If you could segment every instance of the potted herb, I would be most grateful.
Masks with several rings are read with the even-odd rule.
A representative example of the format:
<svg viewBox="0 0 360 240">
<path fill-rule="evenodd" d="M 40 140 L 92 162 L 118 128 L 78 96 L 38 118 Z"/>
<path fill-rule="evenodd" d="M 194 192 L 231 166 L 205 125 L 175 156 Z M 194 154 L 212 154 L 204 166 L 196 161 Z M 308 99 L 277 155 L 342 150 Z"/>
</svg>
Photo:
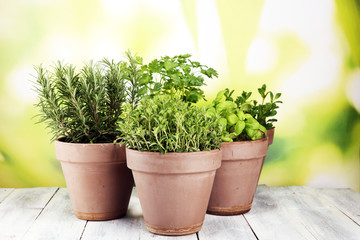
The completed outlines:
<svg viewBox="0 0 360 240">
<path fill-rule="evenodd" d="M 81 219 L 92 220 L 104 220 L 117 218 L 126 215 L 133 184 L 132 172 L 126 167 L 125 147 L 113 142 L 120 133 L 116 126 L 119 117 L 122 112 L 122 105 L 126 102 L 127 94 L 126 83 L 133 74 L 131 74 L 130 64 L 122 62 L 118 63 L 105 59 L 101 62 L 97 63 L 90 62 L 85 64 L 81 70 L 77 72 L 73 65 L 65 65 L 59 62 L 49 71 L 40 65 L 35 68 L 37 72 L 36 81 L 36 90 L 38 94 L 38 101 L 37 106 L 41 110 L 40 122 L 45 122 L 52 133 L 55 141 L 56 158 L 60 160 L 74 211 L 76 216 Z M 135 59 L 128 53 L 129 60 Z"/>
<path fill-rule="evenodd" d="M 123 133 L 122 137 L 126 145 L 127 164 L 133 173 L 147 229 L 153 233 L 163 235 L 182 235 L 194 233 L 201 229 L 205 215 L 216 170 L 221 165 L 221 153 L 220 149 L 221 131 L 216 126 L 214 117 L 207 114 L 205 108 L 198 107 L 185 102 L 179 95 L 157 94 L 152 98 L 142 100 L 140 105 L 135 110 L 131 110 L 131 106 L 127 105 L 123 117 L 124 121 L 119 125 L 119 130 Z"/>
<path fill-rule="evenodd" d="M 218 73 L 213 69 L 199 63 L 199 62 L 190 60 L 191 54 L 185 54 L 183 55 L 178 55 L 173 57 L 165 56 L 159 59 L 155 59 L 145 66 L 146 72 L 148 73 L 147 84 L 149 91 L 149 96 L 153 96 L 157 94 L 162 94 L 179 95 L 185 102 L 195 103 L 202 99 L 206 99 L 203 90 L 199 87 L 206 85 L 204 77 L 213 78 L 214 76 L 218 78 Z"/>
<path fill-rule="evenodd" d="M 264 83 L 261 88 L 258 88 L 258 91 L 261 96 L 262 100 L 262 103 L 258 105 L 254 101 L 254 106 L 256 113 L 256 118 L 259 122 L 261 124 L 265 126 L 268 131 L 268 141 L 269 145 L 273 143 L 273 140 L 275 128 L 273 124 L 273 122 L 277 122 L 277 119 L 274 118 L 268 119 L 270 117 L 274 117 L 277 113 L 276 109 L 279 108 L 277 104 L 282 103 L 282 101 L 277 100 L 281 97 L 281 93 L 276 93 L 275 95 L 270 91 L 266 92 L 266 86 Z M 270 100 L 269 102 L 265 102 L 267 96 L 270 96 Z"/>
<path fill-rule="evenodd" d="M 207 211 L 208 213 L 218 215 L 234 215 L 244 213 L 250 210 L 264 159 L 267 153 L 267 149 L 268 145 L 266 136 L 267 132 L 265 127 L 260 124 L 251 114 L 244 112 L 250 110 L 246 102 L 235 102 L 231 96 L 234 91 L 229 92 L 229 88 L 219 92 L 213 102 L 208 108 L 207 113 L 217 117 L 217 123 L 222 130 L 222 165 L 217 171 Z"/>
<path fill-rule="evenodd" d="M 246 109 L 244 111 L 250 114 L 262 125 L 267 129 L 268 141 L 269 145 L 273 143 L 273 140 L 275 128 L 273 123 L 278 121 L 274 117 L 278 112 L 275 110 L 279 108 L 278 104 L 283 102 L 277 99 L 281 98 L 281 93 L 276 93 L 275 95 L 270 91 L 266 92 L 266 84 L 263 84 L 261 88 L 258 88 L 258 92 L 261 97 L 261 103 L 259 103 L 255 100 L 250 101 L 248 100 L 252 93 L 243 91 L 241 95 L 235 101 L 239 107 L 241 106 Z M 270 101 L 265 102 L 269 95 Z"/>
</svg>

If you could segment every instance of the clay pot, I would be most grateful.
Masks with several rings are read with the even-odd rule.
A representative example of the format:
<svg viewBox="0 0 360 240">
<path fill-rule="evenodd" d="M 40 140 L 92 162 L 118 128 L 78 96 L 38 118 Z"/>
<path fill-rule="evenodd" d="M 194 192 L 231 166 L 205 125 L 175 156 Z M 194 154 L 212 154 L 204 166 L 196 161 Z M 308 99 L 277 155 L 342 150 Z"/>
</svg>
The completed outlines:
<svg viewBox="0 0 360 240">
<path fill-rule="evenodd" d="M 60 161 L 74 211 L 76 216 L 81 219 L 90 220 L 108 220 L 122 217 L 126 215 L 127 210 L 133 186 L 133 179 L 131 171 L 126 165 L 126 158 L 125 147 L 118 144 L 109 143 L 101 144 L 87 144 L 67 143 L 60 140 L 55 141 L 56 158 Z"/>
<path fill-rule="evenodd" d="M 207 213 L 217 215 L 236 215 L 248 212 L 251 208 L 262 167 L 263 162 L 267 153 L 268 143 L 266 138 L 252 141 L 228 142 L 222 143 L 222 166 L 216 171 L 216 175 L 207 211 Z"/>
<path fill-rule="evenodd" d="M 128 167 L 132 170 L 147 229 L 153 233 L 163 235 L 182 235 L 191 234 L 197 232 L 201 229 L 204 219 L 216 171 L 221 166 L 221 151 L 217 150 L 197 152 L 181 153 L 169 153 L 163 154 L 155 152 L 142 152 L 134 150 L 126 149 Z"/>
<path fill-rule="evenodd" d="M 275 128 L 270 128 L 272 129 L 268 129 L 267 132 L 268 141 L 268 145 L 271 145 L 273 142 Z"/>
</svg>

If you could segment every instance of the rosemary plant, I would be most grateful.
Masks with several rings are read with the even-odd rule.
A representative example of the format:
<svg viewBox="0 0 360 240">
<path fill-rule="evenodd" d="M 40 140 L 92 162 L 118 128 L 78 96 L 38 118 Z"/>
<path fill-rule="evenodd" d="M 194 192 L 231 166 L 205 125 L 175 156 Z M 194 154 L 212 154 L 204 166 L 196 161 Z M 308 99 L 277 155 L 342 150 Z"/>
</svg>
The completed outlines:
<svg viewBox="0 0 360 240">
<path fill-rule="evenodd" d="M 75 143 L 94 143 L 113 142 L 120 133 L 116 128 L 116 123 L 122 111 L 122 106 L 126 99 L 126 80 L 121 67 L 123 63 L 118 63 L 105 59 L 99 63 L 87 62 L 80 71 L 77 71 L 73 65 L 63 64 L 59 61 L 53 66 L 52 71 L 49 71 L 41 65 L 35 67 L 37 74 L 35 84 L 35 88 L 38 95 L 38 103 L 35 105 L 40 109 L 39 122 L 45 122 L 53 135 L 52 140 L 63 137 L 63 141 Z"/>
<path fill-rule="evenodd" d="M 127 93 L 128 101 L 131 105 L 132 109 L 135 109 L 141 99 L 147 95 L 148 91 L 148 86 L 150 82 L 150 77 L 148 73 L 148 70 L 144 64 L 143 66 L 143 59 L 139 56 L 134 56 L 127 50 L 126 55 L 128 61 L 121 63 L 125 79 L 127 79 Z"/>
<path fill-rule="evenodd" d="M 123 133 L 122 138 L 128 148 L 143 151 L 159 152 L 163 153 L 170 152 L 188 152 L 212 150 L 220 148 L 221 136 L 221 130 L 215 123 L 215 117 L 207 115 L 205 108 L 198 107 L 185 102 L 178 96 L 163 95 L 155 95 L 154 98 L 142 100 L 140 105 L 133 111 L 130 104 L 125 105 L 124 112 L 122 116 L 123 120 L 119 124 L 118 130 Z"/>
</svg>

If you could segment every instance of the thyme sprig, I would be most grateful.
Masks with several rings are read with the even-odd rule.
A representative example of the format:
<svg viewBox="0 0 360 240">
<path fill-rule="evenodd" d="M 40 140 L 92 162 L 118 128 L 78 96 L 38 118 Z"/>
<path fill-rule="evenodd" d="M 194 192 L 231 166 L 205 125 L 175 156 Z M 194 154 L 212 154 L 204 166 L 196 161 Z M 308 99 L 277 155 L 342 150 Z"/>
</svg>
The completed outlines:
<svg viewBox="0 0 360 240">
<path fill-rule="evenodd" d="M 192 105 L 183 101 L 181 97 L 166 94 L 164 95 L 157 95 L 150 99 L 143 99 L 140 104 L 134 111 L 129 104 L 125 105 L 124 112 L 122 116 L 123 120 L 119 124 L 119 131 L 123 133 L 122 138 L 128 148 L 143 151 L 159 152 L 163 153 L 170 152 L 188 152 L 212 150 L 220 148 L 221 136 L 221 129 L 215 123 L 215 117 L 209 116 L 206 112 L 205 108 Z"/>
</svg>

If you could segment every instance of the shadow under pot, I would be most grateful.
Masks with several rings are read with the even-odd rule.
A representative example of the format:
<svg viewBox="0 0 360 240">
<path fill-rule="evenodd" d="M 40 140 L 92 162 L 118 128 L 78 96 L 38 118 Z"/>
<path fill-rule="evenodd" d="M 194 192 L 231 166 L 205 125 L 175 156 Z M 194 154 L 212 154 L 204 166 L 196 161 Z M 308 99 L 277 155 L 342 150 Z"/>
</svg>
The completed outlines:
<svg viewBox="0 0 360 240">
<path fill-rule="evenodd" d="M 264 139 L 249 141 L 229 142 L 225 142 L 221 144 L 222 154 L 222 166 L 216 171 L 216 175 L 207 211 L 207 213 L 217 215 L 236 215 L 248 212 L 251 208 L 263 163 L 267 153 L 268 143 L 267 138 L 262 138 Z"/>
<path fill-rule="evenodd" d="M 71 143 L 64 142 L 59 138 L 55 143 L 56 158 L 60 160 L 63 172 L 75 215 L 80 219 L 89 220 L 107 220 L 119 218 L 126 215 L 127 210 L 133 186 L 133 179 L 131 170 L 127 168 L 125 147 L 118 144 L 108 143 L 91 144 Z"/>
<path fill-rule="evenodd" d="M 147 229 L 153 233 L 163 235 L 185 235 L 197 232 L 201 229 L 205 217 L 216 170 L 221 166 L 221 151 L 217 150 L 196 152 L 176 153 L 169 153 L 163 154 L 156 152 L 142 152 L 130 149 L 126 149 L 128 167 L 132 170 Z"/>
</svg>

